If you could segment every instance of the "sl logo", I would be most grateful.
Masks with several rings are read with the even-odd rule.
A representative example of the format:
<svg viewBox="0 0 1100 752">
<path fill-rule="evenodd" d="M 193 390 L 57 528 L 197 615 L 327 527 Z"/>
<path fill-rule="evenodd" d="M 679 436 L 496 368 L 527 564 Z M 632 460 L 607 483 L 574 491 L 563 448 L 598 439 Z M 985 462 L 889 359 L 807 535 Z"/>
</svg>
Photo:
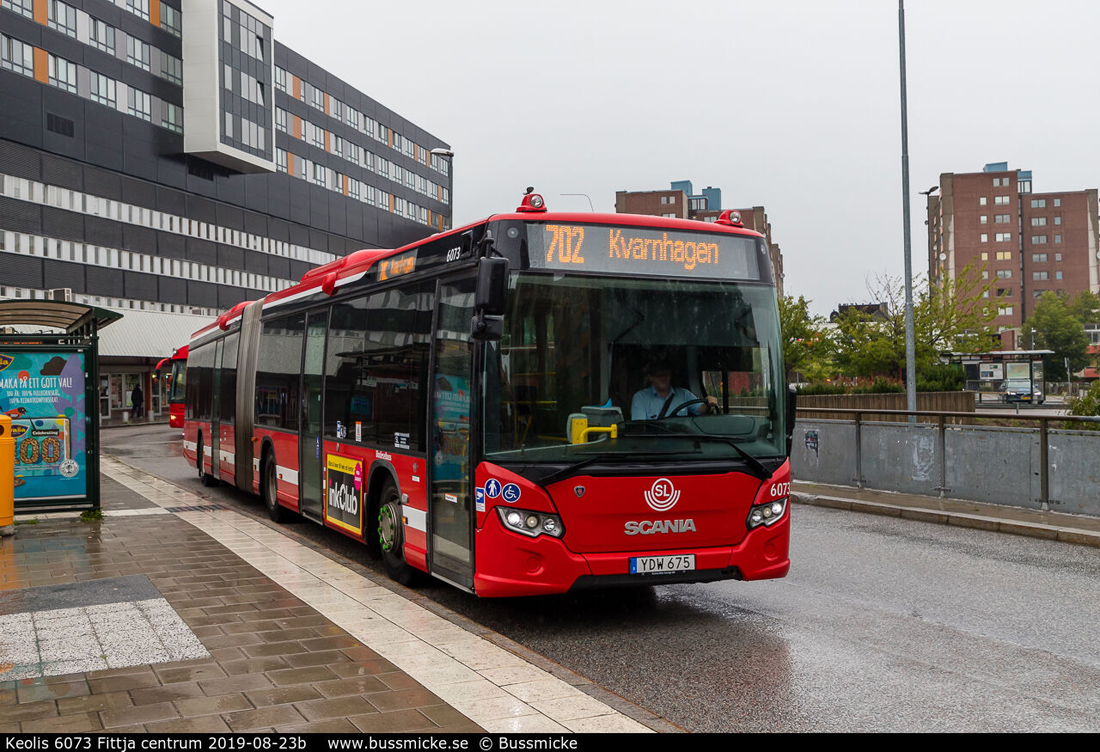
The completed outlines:
<svg viewBox="0 0 1100 752">
<path fill-rule="evenodd" d="M 654 482 L 650 490 L 646 491 L 644 495 L 647 503 L 654 511 L 663 512 L 670 510 L 677 502 L 680 496 L 680 491 L 675 488 L 671 481 L 666 478 L 660 478 Z"/>
</svg>

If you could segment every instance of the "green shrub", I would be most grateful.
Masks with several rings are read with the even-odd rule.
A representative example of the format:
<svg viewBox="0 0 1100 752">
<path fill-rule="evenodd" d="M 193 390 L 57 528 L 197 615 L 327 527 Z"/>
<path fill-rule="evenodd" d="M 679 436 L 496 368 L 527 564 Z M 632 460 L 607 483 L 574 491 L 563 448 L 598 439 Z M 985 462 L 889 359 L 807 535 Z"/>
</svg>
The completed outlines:
<svg viewBox="0 0 1100 752">
<path fill-rule="evenodd" d="M 1095 381 L 1083 396 L 1072 398 L 1067 402 L 1067 414 L 1075 416 L 1100 416 L 1100 381 Z M 1100 424 L 1094 423 L 1074 423 L 1069 426 L 1075 429 L 1100 430 Z"/>
</svg>

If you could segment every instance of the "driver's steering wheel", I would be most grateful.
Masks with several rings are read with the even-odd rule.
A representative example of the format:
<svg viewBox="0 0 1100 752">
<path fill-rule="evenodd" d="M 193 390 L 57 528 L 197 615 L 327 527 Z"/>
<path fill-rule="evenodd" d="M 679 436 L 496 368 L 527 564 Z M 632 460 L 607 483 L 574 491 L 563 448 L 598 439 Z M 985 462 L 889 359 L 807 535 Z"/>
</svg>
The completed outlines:
<svg viewBox="0 0 1100 752">
<path fill-rule="evenodd" d="M 666 419 L 674 416 L 681 410 L 687 407 L 700 403 L 707 403 L 707 398 L 697 398 L 685 402 L 670 410 L 662 417 L 657 419 Z"/>
</svg>

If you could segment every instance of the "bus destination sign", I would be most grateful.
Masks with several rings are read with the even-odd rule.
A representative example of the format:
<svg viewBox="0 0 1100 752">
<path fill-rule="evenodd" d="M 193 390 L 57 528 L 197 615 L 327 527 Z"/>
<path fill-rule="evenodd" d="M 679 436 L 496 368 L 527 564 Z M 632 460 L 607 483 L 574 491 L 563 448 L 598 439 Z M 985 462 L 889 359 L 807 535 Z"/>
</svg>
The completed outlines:
<svg viewBox="0 0 1100 752">
<path fill-rule="evenodd" d="M 545 269 L 701 278 L 760 279 L 760 268 L 756 252 L 757 238 L 730 234 L 700 233 L 633 227 L 592 225 L 542 224 L 530 223 L 528 234 L 531 267 Z"/>
</svg>

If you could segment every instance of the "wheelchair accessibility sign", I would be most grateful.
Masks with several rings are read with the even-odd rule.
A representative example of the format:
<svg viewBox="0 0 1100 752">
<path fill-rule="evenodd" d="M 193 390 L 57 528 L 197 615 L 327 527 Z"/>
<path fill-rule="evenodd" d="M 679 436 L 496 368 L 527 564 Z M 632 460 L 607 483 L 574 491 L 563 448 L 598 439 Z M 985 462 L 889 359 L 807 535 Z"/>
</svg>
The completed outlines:
<svg viewBox="0 0 1100 752">
<path fill-rule="evenodd" d="M 499 480 L 492 478 L 487 481 L 483 489 L 481 488 L 475 489 L 475 502 L 477 505 L 477 509 L 483 511 L 485 502 L 485 498 L 493 499 L 500 498 L 507 503 L 512 504 L 518 501 L 521 496 L 521 489 L 517 484 L 513 483 L 502 485 Z"/>
</svg>

